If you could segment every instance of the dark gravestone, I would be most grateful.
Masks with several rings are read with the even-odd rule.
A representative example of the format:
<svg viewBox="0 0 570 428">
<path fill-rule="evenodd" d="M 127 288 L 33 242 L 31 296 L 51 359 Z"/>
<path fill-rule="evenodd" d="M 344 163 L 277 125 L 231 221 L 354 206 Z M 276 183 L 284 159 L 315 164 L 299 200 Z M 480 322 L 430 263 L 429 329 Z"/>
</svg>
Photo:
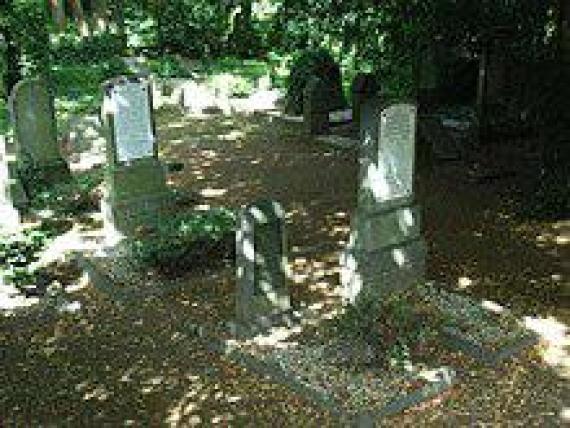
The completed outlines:
<svg viewBox="0 0 570 428">
<path fill-rule="evenodd" d="M 370 73 L 358 73 L 354 78 L 351 86 L 352 106 L 352 113 L 353 123 L 360 124 L 361 111 L 363 102 L 368 99 L 374 97 L 376 93 L 378 93 L 380 89 L 375 76 Z"/>
<path fill-rule="evenodd" d="M 117 230 L 127 232 L 150 215 L 154 215 L 168 201 L 168 189 L 166 185 L 165 170 L 158 158 L 158 147 L 152 115 L 152 104 L 149 81 L 134 76 L 133 78 L 120 78 L 107 82 L 104 87 L 104 100 L 103 113 L 105 118 L 107 135 L 107 158 L 108 165 L 106 177 L 107 193 L 103 202 L 107 220 L 112 223 Z"/>
<path fill-rule="evenodd" d="M 56 123 L 53 97 L 46 82 L 40 78 L 20 80 L 14 87 L 9 100 L 11 120 L 14 129 L 15 147 L 18 173 L 22 178 L 22 182 L 28 193 L 33 193 L 39 185 L 62 181 L 69 177 L 69 170 L 67 164 L 61 155 L 57 138 Z"/>
<path fill-rule="evenodd" d="M 268 317 L 291 309 L 290 299 L 286 279 L 287 266 L 286 245 L 284 227 L 284 211 L 276 201 L 264 200 L 252 204 L 244 208 L 240 218 L 240 227 L 236 235 L 237 293 L 236 304 L 237 320 L 243 323 L 254 322 L 261 317 Z"/>
<path fill-rule="evenodd" d="M 328 102 L 328 97 L 327 95 L 329 90 L 322 79 L 313 76 L 308 82 L 303 93 L 303 116 L 306 132 L 310 135 L 317 135 L 327 133 L 329 129 L 329 110 L 330 106 Z"/>
</svg>

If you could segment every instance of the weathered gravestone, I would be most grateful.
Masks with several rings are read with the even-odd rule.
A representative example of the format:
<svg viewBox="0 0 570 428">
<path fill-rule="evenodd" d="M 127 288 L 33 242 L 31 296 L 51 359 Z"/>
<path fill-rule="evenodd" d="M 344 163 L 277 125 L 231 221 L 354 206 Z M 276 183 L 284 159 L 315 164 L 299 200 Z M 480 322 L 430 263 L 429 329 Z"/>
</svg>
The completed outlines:
<svg viewBox="0 0 570 428">
<path fill-rule="evenodd" d="M 329 128 L 329 114 L 330 106 L 328 100 L 328 93 L 331 88 L 327 88 L 325 82 L 321 79 L 317 77 L 312 77 L 306 84 L 303 94 L 303 118 L 306 130 L 309 135 L 314 135 L 323 134 L 327 132 Z"/>
<path fill-rule="evenodd" d="M 357 208 L 352 220 L 349 244 L 341 256 L 341 280 L 345 299 L 352 303 L 364 296 L 384 297 L 396 290 L 404 289 L 419 283 L 424 275 L 425 244 L 420 233 L 420 209 L 414 202 L 413 188 L 416 126 L 416 105 L 405 103 L 383 103 L 371 98 L 363 107 L 361 126 L 361 144 L 358 201 Z"/>
<path fill-rule="evenodd" d="M 19 212 L 14 205 L 18 205 L 18 197 L 24 198 L 23 191 L 18 192 L 18 182 L 11 177 L 10 169 L 12 164 L 7 153 L 6 137 L 0 133 L 0 233 L 3 231 L 14 231 L 19 226 L 20 220 Z M 19 202 L 24 202 L 21 198 Z"/>
<path fill-rule="evenodd" d="M 284 223 L 284 211 L 278 202 L 263 199 L 244 208 L 240 218 L 239 229 L 236 235 L 237 293 L 236 306 L 237 321 L 243 323 L 257 322 L 261 319 L 277 315 L 291 308 L 290 298 L 286 281 L 287 263 Z"/>
<path fill-rule="evenodd" d="M 17 167 L 27 192 L 33 192 L 35 186 L 40 184 L 64 180 L 69 177 L 69 169 L 60 152 L 57 136 L 53 97 L 46 82 L 40 78 L 20 80 L 14 87 L 9 100 L 11 121 L 13 126 L 16 149 Z"/>
<path fill-rule="evenodd" d="M 375 96 L 380 89 L 374 74 L 370 73 L 358 73 L 354 78 L 351 86 L 352 104 L 352 119 L 355 124 L 360 124 L 361 112 L 361 106 L 366 100 Z"/>
<path fill-rule="evenodd" d="M 107 162 L 106 177 L 107 193 L 103 199 L 103 209 L 106 215 L 106 219 L 120 231 L 128 232 L 149 216 L 153 216 L 168 200 L 168 189 L 166 185 L 165 170 L 158 158 L 158 147 L 152 115 L 152 102 L 149 82 L 139 77 L 120 77 L 106 83 L 104 87 L 104 98 L 103 113 L 106 127 L 107 143 Z"/>
</svg>

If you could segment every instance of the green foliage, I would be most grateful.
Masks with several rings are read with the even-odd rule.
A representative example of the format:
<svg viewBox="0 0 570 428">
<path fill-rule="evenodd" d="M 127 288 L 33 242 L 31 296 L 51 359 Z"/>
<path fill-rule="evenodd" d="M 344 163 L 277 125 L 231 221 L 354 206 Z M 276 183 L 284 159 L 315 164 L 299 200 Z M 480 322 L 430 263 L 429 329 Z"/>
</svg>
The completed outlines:
<svg viewBox="0 0 570 428">
<path fill-rule="evenodd" d="M 103 180 L 103 170 L 93 170 L 72 176 L 71 180 L 66 182 L 60 182 L 50 185 L 46 184 L 30 198 L 30 208 L 36 210 L 51 210 L 55 216 L 62 217 L 76 216 L 90 211 L 97 210 L 98 195 L 96 190 Z"/>
<path fill-rule="evenodd" d="M 23 76 L 32 76 L 40 74 L 48 75 L 50 69 L 51 57 L 49 47 L 49 34 L 47 30 L 47 22 L 48 18 L 45 3 L 40 0 L 12 0 L 7 21 L 10 34 L 18 48 L 20 65 Z"/>
<path fill-rule="evenodd" d="M 158 27 L 158 43 L 162 51 L 180 53 L 190 57 L 215 56 L 221 52 L 225 41 L 228 24 L 228 11 L 223 2 L 214 2 L 206 0 L 173 0 L 166 2 L 157 2 L 154 11 Z"/>
<path fill-rule="evenodd" d="M 192 73 L 187 70 L 180 62 L 176 56 L 167 54 L 156 58 L 150 59 L 147 64 L 151 72 L 158 77 L 163 78 L 168 78 L 177 77 L 181 78 L 186 77 L 192 77 Z"/>
<path fill-rule="evenodd" d="M 91 65 L 95 63 L 103 63 L 108 61 L 112 58 L 119 58 L 122 52 L 122 44 L 121 40 L 116 34 L 106 33 L 96 34 L 88 38 L 84 38 L 70 31 L 57 35 L 51 43 L 51 49 L 53 53 L 53 60 L 55 64 L 64 66 L 69 64 L 80 65 Z"/>
<path fill-rule="evenodd" d="M 228 258 L 233 257 L 233 248 L 235 224 L 235 215 L 227 209 L 213 209 L 206 212 L 196 212 L 179 214 L 167 219 L 163 218 L 159 223 L 146 229 L 137 238 L 130 238 L 127 245 L 134 259 L 142 266 L 153 268 L 165 275 L 174 275 L 185 270 L 203 266 L 217 261 L 221 258 Z"/>
<path fill-rule="evenodd" d="M 34 284 L 36 279 L 34 270 L 29 268 L 30 264 L 38 260 L 38 253 L 44 248 L 50 237 L 49 234 L 39 230 L 26 230 L 20 235 L 9 235 L 0 240 L 0 275 L 4 276 L 17 287 Z"/>
<path fill-rule="evenodd" d="M 326 87 L 330 88 L 330 100 L 329 104 L 332 110 L 343 107 L 345 103 L 342 93 L 342 86 L 340 69 L 329 52 L 324 49 L 308 49 L 300 52 L 293 60 L 290 69 L 290 73 L 287 84 L 286 104 L 288 109 L 295 114 L 301 114 L 303 107 L 303 92 L 307 83 L 312 76 L 316 76 L 322 79 Z"/>
<path fill-rule="evenodd" d="M 98 63 L 91 63 L 88 67 L 84 65 L 70 64 L 59 65 L 53 68 L 52 75 L 55 88 L 56 100 L 56 109 L 58 114 L 77 113 L 96 111 L 100 107 L 102 100 L 102 94 L 101 87 L 102 83 L 111 78 L 121 75 L 126 75 L 130 74 L 129 70 L 119 58 L 115 57 Z"/>
<path fill-rule="evenodd" d="M 369 297 L 361 299 L 356 305 L 348 306 L 344 314 L 334 321 L 335 331 L 343 338 L 349 341 L 354 340 L 367 343 L 379 351 L 386 363 L 399 364 L 408 359 L 412 350 L 424 344 L 429 334 L 426 330 L 421 318 L 407 299 L 406 294 L 392 296 L 383 301 Z"/>
</svg>

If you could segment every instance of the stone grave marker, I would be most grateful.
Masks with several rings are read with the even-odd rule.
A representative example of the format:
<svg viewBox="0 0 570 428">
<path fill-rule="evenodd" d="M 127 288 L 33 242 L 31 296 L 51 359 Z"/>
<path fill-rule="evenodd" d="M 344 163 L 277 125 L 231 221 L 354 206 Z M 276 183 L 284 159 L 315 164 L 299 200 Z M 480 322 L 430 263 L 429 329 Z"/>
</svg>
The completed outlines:
<svg viewBox="0 0 570 428">
<path fill-rule="evenodd" d="M 313 76 L 306 84 L 303 94 L 303 118 L 307 134 L 311 135 L 315 135 L 327 133 L 329 126 L 329 111 L 330 107 L 328 101 L 328 92 L 331 90 L 327 87 L 322 79 Z"/>
<path fill-rule="evenodd" d="M 0 134 L 0 232 L 5 231 L 11 232 L 18 228 L 20 223 L 20 216 L 18 211 L 14 205 L 18 205 L 18 201 L 13 193 L 17 192 L 17 188 L 18 182 L 11 178 L 10 169 L 11 169 L 9 156 L 7 153 L 7 144 L 5 135 Z M 23 191 L 20 191 L 20 198 L 24 197 Z"/>
<path fill-rule="evenodd" d="M 23 184 L 28 192 L 33 191 L 33 187 L 38 184 L 37 176 L 44 182 L 51 182 L 65 180 L 69 175 L 69 169 L 61 154 L 57 138 L 56 123 L 53 97 L 46 82 L 40 78 L 22 79 L 14 87 L 9 99 L 10 116 L 13 127 L 16 146 L 17 167 L 23 180 Z M 31 175 L 35 176 L 35 180 L 28 180 L 24 178 Z"/>
<path fill-rule="evenodd" d="M 351 85 L 352 105 L 352 119 L 355 124 L 360 125 L 362 104 L 368 99 L 374 97 L 379 90 L 379 86 L 374 75 L 370 73 L 358 73 L 354 78 Z"/>
<path fill-rule="evenodd" d="M 239 222 L 239 229 L 236 235 L 237 297 L 236 302 L 236 313 L 238 322 L 244 323 L 255 322 L 264 317 L 270 317 L 291 309 L 290 297 L 286 281 L 287 263 L 284 216 L 284 212 L 279 203 L 269 200 L 261 200 L 246 206 L 242 212 Z"/>
<path fill-rule="evenodd" d="M 358 200 L 357 209 L 352 218 L 349 244 L 341 256 L 341 279 L 345 299 L 354 303 L 360 295 L 386 296 L 395 290 L 404 289 L 421 282 L 424 274 L 425 244 L 421 236 L 419 207 L 415 204 L 413 191 L 416 117 L 416 106 L 408 103 L 386 103 L 370 100 L 363 109 L 361 136 L 363 140 L 361 144 Z"/>
<path fill-rule="evenodd" d="M 168 199 L 168 189 L 166 185 L 165 169 L 158 158 L 158 147 L 152 113 L 152 101 L 149 81 L 140 77 L 120 77 L 107 82 L 104 86 L 104 99 L 103 112 L 106 126 L 107 144 L 107 164 L 106 177 L 107 193 L 103 199 L 103 209 L 107 219 L 120 231 L 127 232 L 146 216 L 156 214 Z"/>
</svg>

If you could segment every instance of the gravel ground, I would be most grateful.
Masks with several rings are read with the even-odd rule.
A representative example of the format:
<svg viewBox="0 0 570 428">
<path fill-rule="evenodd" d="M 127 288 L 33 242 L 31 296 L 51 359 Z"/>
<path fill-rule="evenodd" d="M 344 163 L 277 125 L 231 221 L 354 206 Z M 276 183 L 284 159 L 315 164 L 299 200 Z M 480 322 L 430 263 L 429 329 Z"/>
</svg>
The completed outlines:
<svg viewBox="0 0 570 428">
<path fill-rule="evenodd" d="M 0 318 L 0 425 L 46 426 L 337 426 L 333 418 L 309 401 L 206 350 L 189 336 L 185 322 L 213 311 L 197 290 L 230 290 L 234 271 L 230 269 L 188 280 L 193 284 L 187 291 L 117 305 L 88 287 L 73 296 L 83 305 L 76 314 L 63 314 L 56 320 L 29 320 L 29 328 L 15 329 L 13 320 Z M 379 422 L 383 426 L 560 426 L 570 422 L 570 371 L 568 283 L 570 252 L 570 223 L 516 219 L 509 210 L 509 188 L 521 185 L 515 178 L 482 184 L 470 183 L 457 165 L 442 165 L 434 169 L 419 168 L 417 193 L 424 212 L 425 233 L 429 244 L 428 276 L 475 298 L 493 300 L 534 321 L 534 325 L 548 341 L 542 348 L 530 351 L 496 369 L 486 368 L 458 354 L 443 362 L 459 369 L 460 384 L 444 397 Z M 267 195 L 281 201 L 288 213 L 290 247 L 298 253 L 290 258 L 295 270 L 292 291 L 294 298 L 312 303 L 334 301 L 339 272 L 330 251 L 309 251 L 316 244 L 341 245 L 346 238 L 356 187 L 356 163 L 354 153 L 315 144 L 296 129 L 258 116 L 183 120 L 175 111 L 158 114 L 159 136 L 164 143 L 161 154 L 165 160 L 183 161 L 185 170 L 169 177 L 174 186 L 200 192 L 210 206 L 236 206 Z M 231 296 L 227 296 L 224 303 L 231 307 Z"/>
</svg>

